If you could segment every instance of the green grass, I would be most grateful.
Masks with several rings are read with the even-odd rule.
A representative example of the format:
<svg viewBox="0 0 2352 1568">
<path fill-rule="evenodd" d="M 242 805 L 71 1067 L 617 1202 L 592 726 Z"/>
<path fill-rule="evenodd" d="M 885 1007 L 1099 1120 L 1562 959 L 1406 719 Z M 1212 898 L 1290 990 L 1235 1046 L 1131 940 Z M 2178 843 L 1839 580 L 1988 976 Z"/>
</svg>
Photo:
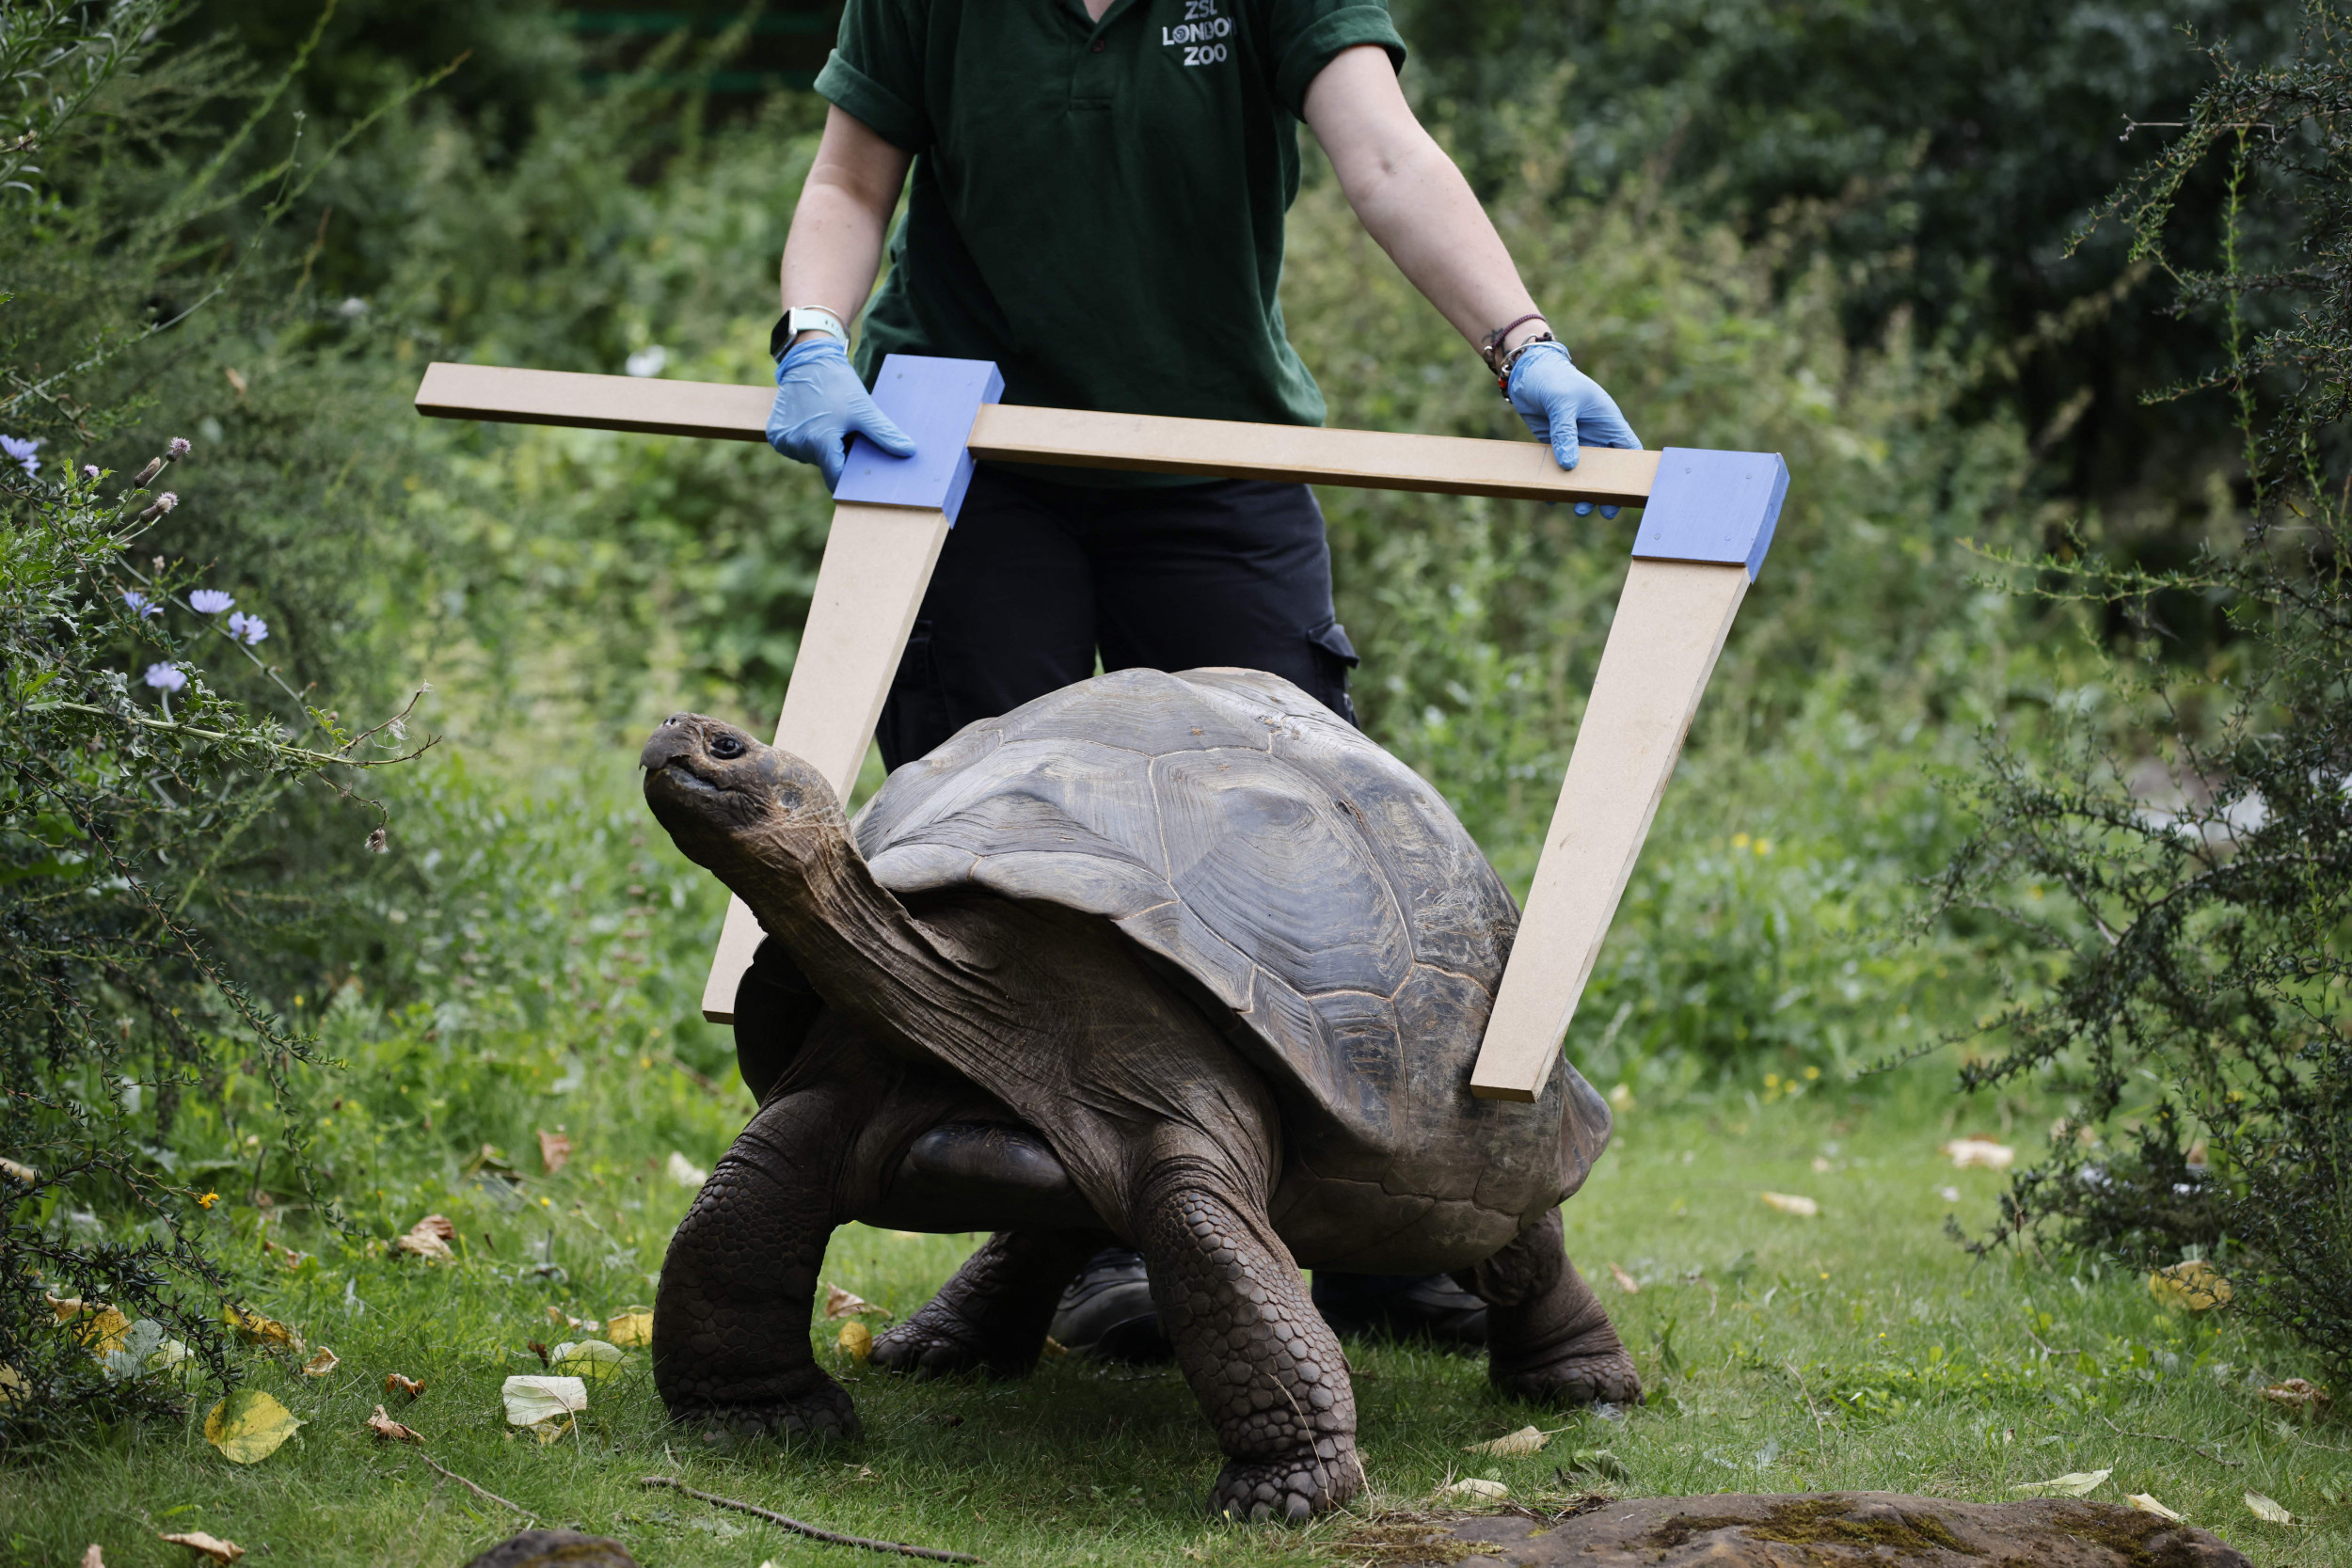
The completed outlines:
<svg viewBox="0 0 2352 1568">
<path fill-rule="evenodd" d="M 1947 1213 L 1981 1223 L 2001 1179 L 1952 1168 L 1936 1151 L 1948 1128 L 1940 1081 L 1925 1074 L 1875 1099 L 1731 1095 L 1625 1116 L 1615 1148 L 1568 1211 L 1570 1249 L 1609 1303 L 1652 1388 L 1652 1403 L 1615 1421 L 1557 1415 L 1495 1398 L 1476 1360 L 1428 1351 L 1350 1345 L 1371 1489 L 1356 1512 L 1424 1505 L 1450 1478 L 1490 1477 L 1527 1499 L 1596 1484 L 1555 1472 L 1576 1449 L 1607 1449 L 1626 1468 L 1623 1494 L 1879 1488 L 1992 1501 L 2062 1472 L 2113 1469 L 2098 1498 L 2147 1492 L 2270 1565 L 2352 1562 L 2352 1433 L 2282 1421 L 2258 1399 L 2260 1382 L 2298 1370 L 2277 1342 L 2233 1318 L 2186 1320 L 2157 1306 L 2139 1279 L 2019 1259 L 1977 1265 L 1942 1235 Z M 664 1423 L 642 1354 L 593 1394 L 579 1433 L 546 1448 L 502 1424 L 501 1381 L 540 1368 L 526 1341 L 562 1338 L 547 1309 L 596 1318 L 650 1300 L 649 1272 L 690 1194 L 666 1175 L 666 1142 L 706 1165 L 747 1101 L 739 1088 L 704 1089 L 679 1069 L 606 1057 L 564 1103 L 580 1155 L 559 1177 L 532 1176 L 515 1196 L 463 1176 L 455 1159 L 380 1200 L 405 1224 L 428 1205 L 459 1222 L 465 1255 L 453 1265 L 341 1252 L 274 1271 L 257 1302 L 342 1358 L 332 1375 L 306 1380 L 287 1359 L 257 1360 L 251 1375 L 309 1424 L 285 1449 L 250 1467 L 227 1464 L 202 1439 L 203 1394 L 182 1424 L 119 1430 L 0 1471 L 0 1561 L 71 1563 L 95 1540 L 114 1568 L 184 1561 L 155 1532 L 200 1528 L 283 1563 L 456 1565 L 517 1523 L 360 1428 L 392 1370 L 426 1381 L 418 1402 L 389 1401 L 443 1465 L 554 1522 L 618 1535 L 652 1568 L 863 1560 L 637 1483 L 656 1472 L 842 1530 L 958 1548 L 1006 1563 L 1332 1561 L 1350 1515 L 1301 1531 L 1210 1526 L 1201 1506 L 1218 1457 L 1177 1374 L 1051 1359 L 1026 1383 L 902 1383 L 845 1365 L 822 1328 L 818 1350 L 855 1393 L 867 1429 L 861 1444 L 712 1453 Z M 849 1227 L 835 1237 L 824 1277 L 899 1314 L 917 1307 L 974 1241 Z M 1530 1424 L 1564 1429 L 1543 1454 L 1496 1461 L 1463 1447 Z M 2304 1529 L 2261 1525 L 2240 1500 L 2251 1489 L 2316 1522 Z M 1790 1218 L 1760 1202 L 1765 1189 L 1817 1198 L 1818 1218 Z"/>
</svg>

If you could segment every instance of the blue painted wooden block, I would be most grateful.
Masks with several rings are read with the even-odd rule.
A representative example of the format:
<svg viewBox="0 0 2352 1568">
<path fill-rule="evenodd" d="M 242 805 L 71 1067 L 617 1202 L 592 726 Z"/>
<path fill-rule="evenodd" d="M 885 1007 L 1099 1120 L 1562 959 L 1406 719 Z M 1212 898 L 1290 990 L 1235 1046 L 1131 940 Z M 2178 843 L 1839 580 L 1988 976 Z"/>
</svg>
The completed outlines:
<svg viewBox="0 0 2352 1568">
<path fill-rule="evenodd" d="M 892 457 L 861 436 L 854 437 L 834 496 L 837 501 L 939 508 L 952 526 L 975 469 L 967 444 L 979 405 L 1000 399 L 1004 381 L 993 362 L 894 354 L 886 356 L 871 393 L 877 404 L 916 443 L 916 453 L 911 458 Z"/>
<path fill-rule="evenodd" d="M 1660 467 L 1631 553 L 1638 558 L 1744 565 L 1753 582 L 1767 552 L 1787 491 L 1789 471 L 1778 454 L 1665 447 Z"/>
</svg>

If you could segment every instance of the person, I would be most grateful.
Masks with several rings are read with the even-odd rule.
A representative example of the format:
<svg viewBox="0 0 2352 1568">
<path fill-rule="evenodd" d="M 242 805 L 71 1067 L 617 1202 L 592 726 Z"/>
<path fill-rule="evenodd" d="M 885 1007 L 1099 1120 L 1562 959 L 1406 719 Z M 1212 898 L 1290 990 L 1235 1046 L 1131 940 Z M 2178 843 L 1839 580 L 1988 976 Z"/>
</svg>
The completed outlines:
<svg viewBox="0 0 2352 1568">
<path fill-rule="evenodd" d="M 899 353 L 994 361 L 1007 403 L 1311 426 L 1325 419 L 1322 391 L 1287 338 L 1279 296 L 1286 214 L 1299 182 L 1298 122 L 1312 129 L 1355 214 L 1407 278 L 1482 356 L 1502 396 L 1566 468 L 1581 445 L 1639 447 L 1616 404 L 1574 362 L 1459 170 L 1417 120 L 1397 81 L 1406 55 L 1383 0 L 1026 0 L 981 7 L 963 0 L 848 0 L 834 50 L 815 83 L 830 107 L 782 257 L 771 446 L 836 482 L 853 436 L 898 456 L 914 447 L 867 393 L 884 356 Z M 1243 666 L 1280 674 L 1352 722 L 1347 673 L 1359 659 L 1336 616 L 1323 516 L 1306 485 L 980 464 L 942 553 L 884 707 L 877 740 L 890 768 L 923 755 L 962 727 L 1105 669 Z M 1450 1282 L 1316 1274 L 1313 1295 L 1336 1327 L 1480 1341 L 1484 1307 Z M 1069 1287 L 1052 1331 L 1070 1347 L 1136 1360 L 1165 1353 L 1137 1254 L 1116 1247 L 1094 1259 Z M 852 360 L 848 324 L 866 305 Z M 874 293 L 887 233 L 891 267 Z M 905 217 L 888 232 L 903 187 Z"/>
</svg>

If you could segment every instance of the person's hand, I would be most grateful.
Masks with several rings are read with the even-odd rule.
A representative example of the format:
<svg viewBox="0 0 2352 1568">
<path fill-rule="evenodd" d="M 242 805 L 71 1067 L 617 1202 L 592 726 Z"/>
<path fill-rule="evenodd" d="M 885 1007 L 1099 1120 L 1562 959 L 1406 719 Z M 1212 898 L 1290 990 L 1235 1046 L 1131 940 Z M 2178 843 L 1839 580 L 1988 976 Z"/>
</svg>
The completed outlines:
<svg viewBox="0 0 2352 1568">
<path fill-rule="evenodd" d="M 850 365 L 844 346 L 833 337 L 818 335 L 791 347 L 778 363 L 776 395 L 765 432 L 769 442 L 780 454 L 818 467 L 829 491 L 837 483 L 845 464 L 850 436 L 860 433 L 892 456 L 907 457 L 914 454 L 915 443 L 879 408 Z"/>
<path fill-rule="evenodd" d="M 1534 436 L 1550 443 L 1557 463 L 1564 470 L 1577 467 L 1581 445 L 1641 450 L 1642 443 L 1609 393 L 1575 365 L 1565 345 L 1546 341 L 1526 348 L 1512 366 L 1508 383 L 1508 400 Z M 1581 516 L 1594 510 L 1591 502 L 1580 502 L 1574 509 Z M 1604 505 L 1602 515 L 1613 518 L 1620 509 Z"/>
</svg>

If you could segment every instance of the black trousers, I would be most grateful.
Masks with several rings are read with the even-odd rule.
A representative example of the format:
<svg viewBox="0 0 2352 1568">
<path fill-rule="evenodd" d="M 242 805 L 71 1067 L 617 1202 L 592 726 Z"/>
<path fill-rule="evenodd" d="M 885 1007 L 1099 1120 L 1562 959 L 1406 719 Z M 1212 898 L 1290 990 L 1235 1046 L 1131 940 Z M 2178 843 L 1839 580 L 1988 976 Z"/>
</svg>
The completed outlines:
<svg viewBox="0 0 2352 1568">
<path fill-rule="evenodd" d="M 1354 723 L 1345 682 L 1358 658 L 1335 617 L 1324 519 L 1307 486 L 1235 480 L 1149 489 L 1119 489 L 1037 480 L 980 465 L 943 550 L 882 717 L 877 739 L 890 769 L 922 756 L 973 721 L 997 716 L 1096 672 L 1141 667 L 1173 672 L 1214 664 L 1253 668 L 1283 676 Z"/>
</svg>

